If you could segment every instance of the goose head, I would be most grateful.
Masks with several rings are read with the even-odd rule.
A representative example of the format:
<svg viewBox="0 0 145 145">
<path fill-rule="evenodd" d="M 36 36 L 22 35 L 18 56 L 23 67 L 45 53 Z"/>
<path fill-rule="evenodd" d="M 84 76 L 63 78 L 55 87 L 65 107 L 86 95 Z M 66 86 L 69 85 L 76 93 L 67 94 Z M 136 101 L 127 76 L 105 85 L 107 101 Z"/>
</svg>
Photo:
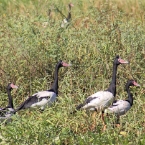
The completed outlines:
<svg viewBox="0 0 145 145">
<path fill-rule="evenodd" d="M 59 67 L 67 67 L 71 66 L 71 64 L 67 64 L 67 63 L 61 60 L 57 63 L 58 68 Z"/>
<path fill-rule="evenodd" d="M 139 86 L 137 87 L 141 86 L 134 80 L 128 80 L 127 85 L 128 86 Z"/>
<path fill-rule="evenodd" d="M 124 60 L 119 57 L 119 55 L 117 55 L 114 61 L 114 64 L 118 65 L 122 64 L 126 64 L 130 62 Z"/>
<path fill-rule="evenodd" d="M 69 5 L 69 10 L 71 10 L 71 9 L 74 5 L 72 3 L 69 3 L 68 7 Z"/>
<path fill-rule="evenodd" d="M 7 87 L 8 90 L 17 89 L 19 87 L 13 84 L 14 83 L 9 83 Z"/>
</svg>

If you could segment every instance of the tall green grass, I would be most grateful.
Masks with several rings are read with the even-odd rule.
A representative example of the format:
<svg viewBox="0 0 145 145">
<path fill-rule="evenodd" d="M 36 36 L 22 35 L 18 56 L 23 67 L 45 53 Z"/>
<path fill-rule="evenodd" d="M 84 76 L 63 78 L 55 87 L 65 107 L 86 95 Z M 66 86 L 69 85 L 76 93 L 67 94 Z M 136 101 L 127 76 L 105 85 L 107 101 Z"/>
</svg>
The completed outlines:
<svg viewBox="0 0 145 145">
<path fill-rule="evenodd" d="M 13 116 L 13 120 L 10 124 L 1 123 L 0 144 L 21 145 L 32 144 L 36 145 L 53 144 L 104 144 L 145 144 L 145 139 L 144 134 L 145 130 L 144 111 L 144 91 L 145 84 L 144 77 L 145 77 L 144 70 L 145 66 L 144 62 L 145 54 L 145 29 L 144 16 L 145 2 L 133 0 L 113 0 L 109 1 L 105 0 L 91 1 L 71 1 L 75 5 L 72 10 L 72 20 L 66 29 L 59 28 L 63 18 L 57 8 L 65 15 L 67 15 L 67 7 L 68 1 L 61 1 L 54 0 L 53 2 L 47 1 L 33 1 L 19 0 L 15 1 L 9 0 L 1 0 L 0 3 L 0 56 L 0 73 L 1 77 L 0 86 L 0 96 L 1 106 L 7 105 L 7 95 L 5 91 L 5 87 L 9 82 L 13 82 L 20 87 L 17 91 L 12 92 L 15 108 L 30 95 L 39 91 L 49 89 L 53 80 L 53 76 L 55 65 L 59 58 L 74 65 L 69 68 L 61 68 L 59 72 L 59 95 L 58 100 L 51 108 L 47 108 L 42 114 L 39 109 L 31 110 L 24 110 Z M 124 99 L 128 96 L 124 90 L 125 84 L 128 79 L 134 78 L 142 86 L 139 88 L 131 88 L 134 95 L 134 105 L 126 115 L 121 117 L 121 128 L 112 128 L 113 117 L 106 118 L 107 129 L 104 133 L 102 130 L 102 124 L 98 115 L 96 119 L 96 130 L 90 132 L 90 127 L 92 122 L 91 113 L 83 111 L 79 112 L 74 115 L 69 114 L 74 108 L 88 96 L 99 90 L 106 89 L 111 79 L 112 69 L 112 62 L 117 53 L 124 59 L 129 60 L 130 65 L 119 65 L 117 77 L 117 98 Z M 48 17 L 47 13 L 50 8 L 52 11 L 52 17 Z M 46 26 L 44 28 L 44 22 L 48 22 Z M 125 134 L 120 134 L 122 130 Z"/>
</svg>

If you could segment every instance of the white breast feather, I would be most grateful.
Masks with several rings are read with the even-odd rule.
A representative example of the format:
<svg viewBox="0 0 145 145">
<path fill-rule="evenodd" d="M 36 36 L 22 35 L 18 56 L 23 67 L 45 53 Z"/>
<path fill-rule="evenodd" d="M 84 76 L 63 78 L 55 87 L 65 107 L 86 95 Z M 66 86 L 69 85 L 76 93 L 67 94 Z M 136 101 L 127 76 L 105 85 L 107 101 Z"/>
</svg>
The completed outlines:
<svg viewBox="0 0 145 145">
<path fill-rule="evenodd" d="M 129 102 L 127 101 L 121 100 L 117 100 L 117 102 L 112 104 L 114 105 L 112 106 L 111 106 L 105 110 L 105 112 L 110 113 L 114 113 L 120 115 L 124 115 L 131 107 Z"/>
<path fill-rule="evenodd" d="M 62 24 L 61 22 L 61 26 L 62 28 L 66 26 L 65 25 L 68 23 L 67 19 L 63 19 Z"/>
<path fill-rule="evenodd" d="M 5 113 L 4 116 L 0 116 L 0 122 L 4 121 L 8 122 L 11 121 L 11 117 L 13 114 L 14 109 L 10 108 L 8 108 L 8 112 L 3 112 Z"/>
<path fill-rule="evenodd" d="M 91 97 L 97 97 L 90 102 L 90 103 L 87 104 L 82 108 L 87 109 L 96 108 L 98 110 L 103 110 L 111 105 L 114 99 L 114 97 L 112 93 L 107 91 L 100 91 L 90 96 Z"/>
<path fill-rule="evenodd" d="M 7 122 L 11 121 L 12 119 L 11 118 L 12 114 L 8 114 L 10 115 L 5 115 L 4 117 L 0 117 L 0 122 L 6 121 Z"/>
</svg>

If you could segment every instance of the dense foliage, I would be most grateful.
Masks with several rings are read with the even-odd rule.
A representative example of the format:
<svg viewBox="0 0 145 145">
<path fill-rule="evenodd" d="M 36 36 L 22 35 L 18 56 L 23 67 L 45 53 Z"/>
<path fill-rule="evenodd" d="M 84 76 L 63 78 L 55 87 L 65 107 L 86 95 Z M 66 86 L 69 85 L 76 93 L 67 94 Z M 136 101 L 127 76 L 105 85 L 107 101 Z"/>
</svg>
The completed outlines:
<svg viewBox="0 0 145 145">
<path fill-rule="evenodd" d="M 42 114 L 38 109 L 21 111 L 17 114 L 13 116 L 13 122 L 6 124 L 1 122 L 0 140 L 0 144 L 21 145 L 32 144 L 36 145 L 53 144 L 90 144 L 94 145 L 101 144 L 145 144 L 145 136 L 144 103 L 145 99 L 144 96 L 145 58 L 145 3 L 141 0 L 114 0 L 80 1 L 73 0 L 74 7 L 72 9 L 72 20 L 66 29 L 60 27 L 62 19 L 64 18 L 60 12 L 67 16 L 68 10 L 68 1 L 64 0 L 62 1 L 54 0 L 50 2 L 49 0 L 41 1 L 43 0 L 0 0 L 0 74 L 1 78 L 0 85 L 0 103 L 4 107 L 7 103 L 7 95 L 4 87 L 10 82 L 13 82 L 20 87 L 17 91 L 13 91 L 14 102 L 15 108 L 30 95 L 38 91 L 50 88 L 53 78 L 54 69 L 57 61 L 61 59 L 68 63 L 72 63 L 72 67 L 68 68 L 61 68 L 59 72 L 59 95 L 58 100 L 51 108 L 47 108 Z M 129 61 L 130 65 L 122 65 L 118 67 L 117 82 L 117 98 L 124 99 L 128 96 L 124 89 L 127 80 L 133 78 L 142 86 L 139 88 L 131 88 L 134 95 L 134 105 L 126 115 L 121 117 L 121 128 L 112 128 L 113 116 L 106 118 L 107 129 L 104 133 L 102 130 L 102 125 L 99 114 L 96 120 L 97 125 L 93 133 L 90 128 L 92 122 L 91 113 L 83 111 L 79 112 L 74 115 L 69 114 L 73 109 L 88 96 L 97 91 L 106 89 L 111 79 L 112 69 L 112 62 L 117 53 L 122 58 Z M 52 13 L 49 17 L 48 13 L 49 9 Z"/>
</svg>

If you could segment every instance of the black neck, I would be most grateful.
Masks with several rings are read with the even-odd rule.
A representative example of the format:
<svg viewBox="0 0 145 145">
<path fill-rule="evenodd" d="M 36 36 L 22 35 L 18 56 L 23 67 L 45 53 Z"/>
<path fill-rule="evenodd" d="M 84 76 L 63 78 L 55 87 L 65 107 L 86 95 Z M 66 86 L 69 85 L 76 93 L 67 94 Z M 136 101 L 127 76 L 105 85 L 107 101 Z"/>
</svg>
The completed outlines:
<svg viewBox="0 0 145 145">
<path fill-rule="evenodd" d="M 128 96 L 129 97 L 125 100 L 129 102 L 132 107 L 133 103 L 133 95 L 134 94 L 130 93 L 129 86 L 130 85 L 126 86 L 126 89 Z"/>
<path fill-rule="evenodd" d="M 113 64 L 113 69 L 112 80 L 110 84 L 108 89 L 106 90 L 110 92 L 114 95 L 115 98 L 116 94 L 116 81 L 117 67 L 118 65 L 114 63 Z"/>
<path fill-rule="evenodd" d="M 69 10 L 67 18 L 66 18 L 68 22 L 71 18 L 71 6 L 69 6 Z"/>
<path fill-rule="evenodd" d="M 58 93 L 58 71 L 60 67 L 57 65 L 56 66 L 54 76 L 54 81 L 52 85 L 51 90 L 53 90 L 57 95 Z"/>
<path fill-rule="evenodd" d="M 71 18 L 71 12 L 69 12 L 67 18 L 66 18 L 68 22 Z"/>
<path fill-rule="evenodd" d="M 13 108 L 13 100 L 11 94 L 11 90 L 9 89 L 7 89 L 8 99 L 9 100 L 8 104 L 8 108 Z"/>
</svg>

